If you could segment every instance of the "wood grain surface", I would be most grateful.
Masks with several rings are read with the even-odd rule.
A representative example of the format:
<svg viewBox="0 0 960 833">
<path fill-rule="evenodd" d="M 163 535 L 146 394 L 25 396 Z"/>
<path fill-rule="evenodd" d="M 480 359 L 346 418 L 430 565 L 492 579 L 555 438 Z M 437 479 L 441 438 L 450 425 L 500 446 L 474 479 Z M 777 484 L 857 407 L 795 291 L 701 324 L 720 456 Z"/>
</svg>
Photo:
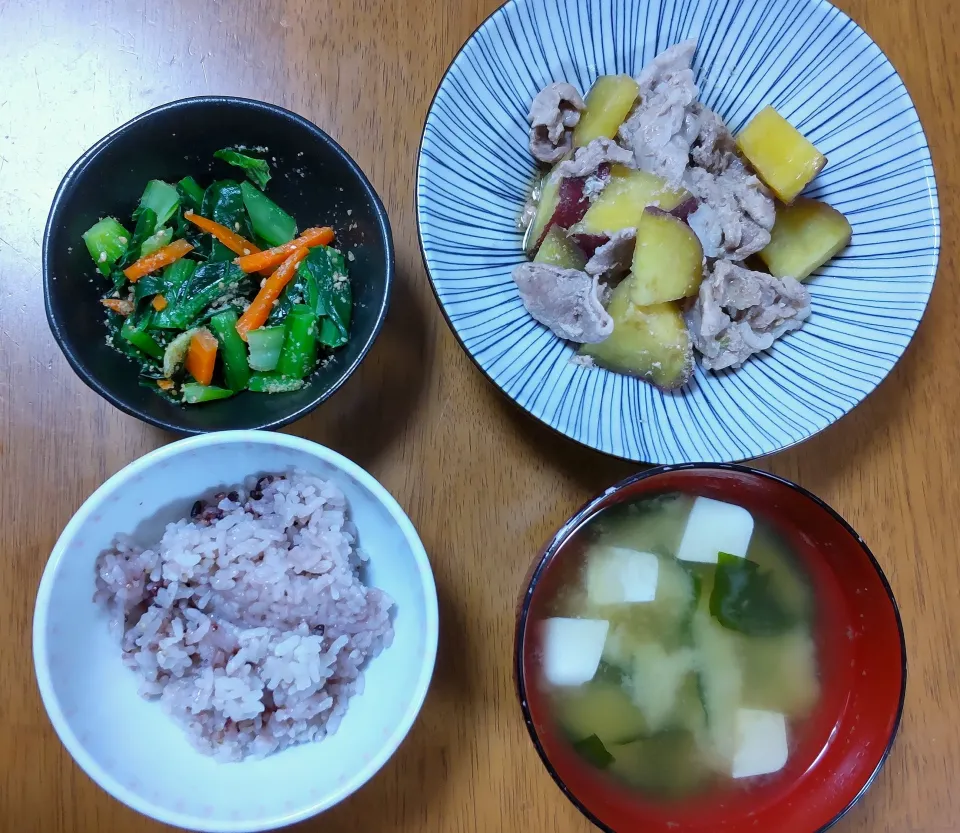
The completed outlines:
<svg viewBox="0 0 960 833">
<path fill-rule="evenodd" d="M 370 470 L 398 499 L 417 525 L 434 565 L 441 602 L 441 642 L 436 677 L 421 718 L 396 756 L 362 792 L 297 831 L 388 833 L 498 831 L 586 833 L 591 827 L 554 787 L 529 742 L 515 701 L 510 664 L 514 603 L 530 561 L 547 537 L 580 503 L 637 468 L 572 445 L 516 410 L 478 373 L 455 342 L 433 300 L 418 252 L 413 194 L 417 147 L 427 107 L 446 66 L 497 0 L 163 0 L 0 0 L 0 732 L 0 830 L 24 833 L 102 833 L 168 830 L 113 801 L 81 772 L 58 742 L 40 703 L 31 660 L 31 619 L 36 588 L 46 559 L 62 528 L 84 499 L 111 474 L 144 453 L 174 439 L 113 409 L 77 379 L 56 347 L 45 322 L 40 279 L 40 243 L 48 206 L 60 178 L 75 158 L 109 130 L 149 107 L 193 93 L 239 94 L 275 102 L 306 115 L 338 139 L 370 176 L 392 217 L 398 256 L 397 286 L 386 328 L 364 365 L 339 394 L 289 431 L 335 448 Z M 956 660 L 960 633 L 960 454 L 960 355 L 957 227 L 960 197 L 960 137 L 958 102 L 960 5 L 950 0 L 844 0 L 840 3 L 888 53 L 914 97 L 932 147 L 941 196 L 944 247 L 938 282 L 918 336 L 889 379 L 856 411 L 815 439 L 761 464 L 812 489 L 844 514 L 873 547 L 900 601 L 909 653 L 909 689 L 900 739 L 883 773 L 865 800 L 836 829 L 845 833 L 944 833 L 960 829 L 960 702 Z"/>
</svg>

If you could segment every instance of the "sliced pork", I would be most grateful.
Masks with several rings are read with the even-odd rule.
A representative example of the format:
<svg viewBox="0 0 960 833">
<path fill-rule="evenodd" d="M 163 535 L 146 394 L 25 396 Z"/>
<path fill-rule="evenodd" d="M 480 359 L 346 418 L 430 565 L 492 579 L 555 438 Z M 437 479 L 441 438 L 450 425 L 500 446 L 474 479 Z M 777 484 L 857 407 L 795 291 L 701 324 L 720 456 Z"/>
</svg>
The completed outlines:
<svg viewBox="0 0 960 833">
<path fill-rule="evenodd" d="M 572 150 L 572 130 L 579 122 L 581 112 L 585 109 L 584 101 L 574 86 L 564 82 L 557 82 L 546 87 L 533 99 L 528 116 L 531 125 L 529 146 L 531 153 L 538 161 L 549 164 L 556 163 Z"/>
<path fill-rule="evenodd" d="M 513 271 L 513 277 L 518 287 L 522 302 L 531 316 L 563 339 L 580 343 L 597 343 L 607 338 L 613 331 L 614 321 L 604 308 L 599 296 L 599 279 L 581 271 L 532 262 L 518 264 Z"/>
<path fill-rule="evenodd" d="M 621 278 L 631 270 L 636 242 L 636 229 L 628 228 L 614 233 L 607 242 L 597 247 L 584 268 L 590 276 L 598 276 L 609 281 Z"/>
<path fill-rule="evenodd" d="M 618 164 L 632 168 L 636 167 L 633 153 L 607 138 L 596 138 L 584 147 L 578 149 L 572 159 L 563 162 L 557 166 L 557 175 L 567 178 L 588 178 L 602 177 L 609 174 L 609 165 Z"/>
<path fill-rule="evenodd" d="M 775 221 L 775 208 L 773 199 L 758 178 L 748 171 L 739 158 L 731 154 L 724 162 L 719 174 L 696 166 L 689 169 L 683 179 L 683 184 L 700 203 L 698 209 L 687 216 L 687 222 L 700 239 L 706 258 L 720 258 L 741 261 L 764 248 L 770 242 L 770 233 Z"/>
<path fill-rule="evenodd" d="M 792 278 L 777 279 L 765 273 L 752 271 L 728 261 L 718 260 L 701 286 L 698 298 L 687 315 L 687 323 L 695 349 L 701 354 L 703 367 L 713 371 L 739 367 L 752 355 L 768 349 L 778 337 L 800 328 L 811 313 L 811 298 L 805 287 Z"/>
<path fill-rule="evenodd" d="M 689 162 L 691 147 L 699 133 L 697 106 L 698 91 L 691 65 L 696 46 L 696 40 L 688 40 L 672 47 L 653 60 L 636 79 L 640 88 L 639 102 L 632 113 L 619 130 L 619 137 L 623 145 L 634 153 L 637 167 L 663 177 L 671 187 L 678 187 Z"/>
</svg>

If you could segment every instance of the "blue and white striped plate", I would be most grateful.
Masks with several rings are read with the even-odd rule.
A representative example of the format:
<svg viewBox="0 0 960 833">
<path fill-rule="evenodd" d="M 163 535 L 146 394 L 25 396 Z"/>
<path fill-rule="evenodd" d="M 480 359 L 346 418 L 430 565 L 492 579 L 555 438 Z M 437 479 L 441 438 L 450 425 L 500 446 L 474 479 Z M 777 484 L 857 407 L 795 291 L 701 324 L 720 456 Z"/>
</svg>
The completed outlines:
<svg viewBox="0 0 960 833">
<path fill-rule="evenodd" d="M 665 464 L 693 461 L 730 461 L 763 456 L 809 438 L 849 412 L 885 378 L 905 350 L 920 321 L 932 289 L 939 253 L 939 213 L 935 179 L 925 137 L 908 93 L 885 55 L 855 23 L 824 0 L 753 0 L 749 3 L 714 0 L 511 0 L 488 19 L 463 47 L 442 81 L 426 121 L 419 160 L 417 206 L 422 253 L 439 302 L 461 344 L 485 374 L 519 405 L 558 431 L 590 447 L 631 460 Z M 854 225 L 853 244 L 810 282 L 814 312 L 808 324 L 738 370 L 711 375 L 700 370 L 684 390 L 667 395 L 635 379 L 569 363 L 573 350 L 525 313 L 510 273 L 524 257 L 515 224 L 535 168 L 527 149 L 527 110 L 535 92 L 552 80 L 568 79 L 585 92 L 599 73 L 634 73 L 668 46 L 692 36 L 700 42 L 694 66 L 704 103 L 718 111 L 736 132 L 762 107 L 771 103 L 827 155 L 830 163 L 807 193 L 842 210 Z"/>
</svg>

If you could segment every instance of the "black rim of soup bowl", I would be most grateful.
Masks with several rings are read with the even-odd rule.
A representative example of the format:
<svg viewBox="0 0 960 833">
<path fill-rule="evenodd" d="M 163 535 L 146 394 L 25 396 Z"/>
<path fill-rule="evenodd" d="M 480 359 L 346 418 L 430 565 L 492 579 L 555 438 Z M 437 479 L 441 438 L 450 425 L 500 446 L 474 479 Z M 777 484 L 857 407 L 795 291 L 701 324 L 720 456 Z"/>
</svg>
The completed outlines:
<svg viewBox="0 0 960 833">
<path fill-rule="evenodd" d="M 124 413 L 157 427 L 177 433 L 193 435 L 235 428 L 257 430 L 279 429 L 305 416 L 335 393 L 354 372 L 369 352 L 383 326 L 389 306 L 395 272 L 395 252 L 390 221 L 382 201 L 367 177 L 355 161 L 331 136 L 305 117 L 277 105 L 242 97 L 214 95 L 182 98 L 152 108 L 136 116 L 110 132 L 79 157 L 71 166 L 59 184 L 47 218 L 42 247 L 42 275 L 46 316 L 52 334 L 71 367 L 85 384 Z M 190 424 L 180 416 L 186 406 L 166 402 L 151 391 L 151 395 L 167 405 L 162 415 L 148 412 L 115 394 L 87 367 L 72 344 L 71 337 L 57 319 L 52 298 L 56 276 L 52 272 L 54 232 L 86 169 L 117 139 L 145 122 L 161 118 L 170 112 L 195 108 L 198 113 L 211 106 L 246 107 L 254 116 L 258 111 L 283 120 L 293 129 L 307 131 L 330 152 L 335 164 L 342 165 L 357 182 L 372 211 L 384 251 L 385 270 L 383 295 L 372 315 L 373 325 L 356 355 L 328 384 L 305 403 L 288 413 L 265 420 L 242 425 L 207 428 Z M 308 391 L 313 382 L 308 378 L 303 390 Z M 230 399 L 223 403 L 237 406 L 236 400 Z M 82 246 L 82 241 L 76 240 L 71 245 Z"/>
<path fill-rule="evenodd" d="M 526 624 L 534 592 L 541 578 L 561 547 L 581 526 L 595 515 L 599 508 L 611 495 L 638 482 L 670 472 L 690 470 L 711 471 L 722 470 L 735 472 L 779 483 L 797 492 L 823 509 L 846 530 L 859 545 L 878 575 L 894 612 L 900 643 L 902 682 L 895 718 L 891 733 L 877 766 L 852 800 L 832 820 L 810 833 L 824 833 L 840 821 L 864 796 L 876 780 L 891 752 L 899 731 L 904 707 L 907 681 L 907 661 L 905 637 L 900 612 L 892 589 L 881 567 L 866 543 L 844 518 L 825 502 L 798 484 L 765 471 L 733 463 L 685 463 L 655 467 L 624 479 L 581 507 L 555 534 L 534 566 L 525 590 L 516 625 L 514 659 L 514 677 L 524 721 L 533 744 L 545 768 L 566 797 L 588 820 L 605 833 L 621 833 L 601 822 L 577 797 L 558 774 L 542 747 L 528 705 L 523 665 Z"/>
</svg>

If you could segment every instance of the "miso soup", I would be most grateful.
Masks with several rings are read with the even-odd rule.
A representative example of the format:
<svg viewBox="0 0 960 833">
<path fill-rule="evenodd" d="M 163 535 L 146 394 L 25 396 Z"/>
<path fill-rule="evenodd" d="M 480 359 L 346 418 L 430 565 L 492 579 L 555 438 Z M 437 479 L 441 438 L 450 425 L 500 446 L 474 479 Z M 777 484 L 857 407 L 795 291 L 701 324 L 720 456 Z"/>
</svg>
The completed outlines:
<svg viewBox="0 0 960 833">
<path fill-rule="evenodd" d="M 550 616 L 541 622 L 543 677 L 556 723 L 582 758 L 624 784 L 657 798 L 677 799 L 722 786 L 741 786 L 782 770 L 820 696 L 816 649 L 812 632 L 815 608 L 811 585 L 785 540 L 742 507 L 702 497 L 673 493 L 606 510 L 579 532 L 576 552 L 565 566 L 562 587 L 548 608 Z"/>
</svg>

